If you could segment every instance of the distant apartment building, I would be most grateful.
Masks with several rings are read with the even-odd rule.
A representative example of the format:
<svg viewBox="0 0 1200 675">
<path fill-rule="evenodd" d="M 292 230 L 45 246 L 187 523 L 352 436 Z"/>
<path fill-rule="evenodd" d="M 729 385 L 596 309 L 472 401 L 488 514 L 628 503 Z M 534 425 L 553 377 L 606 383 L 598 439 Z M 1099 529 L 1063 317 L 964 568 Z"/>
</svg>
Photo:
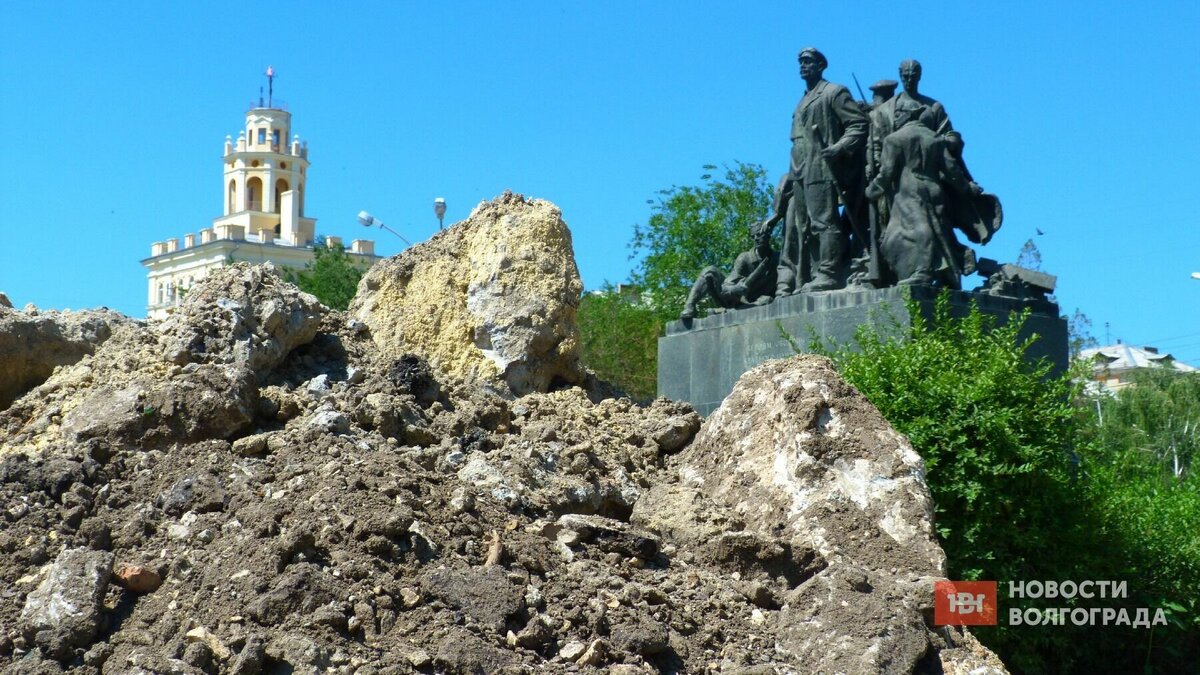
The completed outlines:
<svg viewBox="0 0 1200 675">
<path fill-rule="evenodd" d="M 165 318 L 179 303 L 188 289 L 212 270 L 234 262 L 271 263 L 300 270 L 314 258 L 315 219 L 307 215 L 304 204 L 307 192 L 308 146 L 297 135 L 291 136 L 291 113 L 279 107 L 263 106 L 251 108 L 246 114 L 244 129 L 235 141 L 226 135 L 223 156 L 223 213 L 212 220 L 212 226 L 183 236 L 152 243 L 150 257 L 141 261 L 148 270 L 147 317 L 153 319 Z M 345 251 L 365 268 L 377 261 L 372 240 L 355 239 Z M 341 246 L 340 237 L 326 237 L 326 246 Z"/>
<path fill-rule="evenodd" d="M 1197 368 L 1176 360 L 1172 355 L 1160 352 L 1157 348 L 1149 346 L 1139 347 L 1123 344 L 1118 344 L 1110 346 L 1082 349 L 1079 358 L 1091 363 L 1094 382 L 1103 389 L 1115 391 L 1132 384 L 1132 374 L 1139 370 L 1155 368 L 1167 368 L 1180 373 L 1196 372 Z"/>
</svg>

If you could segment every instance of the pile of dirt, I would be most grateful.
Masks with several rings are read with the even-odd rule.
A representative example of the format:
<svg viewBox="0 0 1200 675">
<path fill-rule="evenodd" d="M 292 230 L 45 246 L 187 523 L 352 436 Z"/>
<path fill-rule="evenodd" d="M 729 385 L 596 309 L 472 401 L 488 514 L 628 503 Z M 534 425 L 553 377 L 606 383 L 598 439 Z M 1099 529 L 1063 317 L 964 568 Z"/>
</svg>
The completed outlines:
<svg viewBox="0 0 1200 675">
<path fill-rule="evenodd" d="M 360 300 L 354 314 L 333 312 L 281 281 L 270 267 L 230 266 L 204 280 L 169 320 L 113 335 L 0 412 L 0 664 L 13 673 L 370 673 L 613 672 L 618 673 L 1003 672 L 1003 666 L 966 632 L 930 628 L 931 581 L 943 575 L 919 459 L 868 404 L 819 358 L 772 362 L 746 374 L 724 406 L 704 423 L 688 405 L 660 399 L 644 407 L 613 396 L 570 363 L 572 324 L 555 348 L 533 333 L 573 321 L 573 305 L 553 307 L 576 275 L 572 258 L 565 283 L 517 284 L 504 270 L 551 270 L 562 262 L 558 246 L 526 247 L 512 262 L 495 265 L 489 287 L 524 295 L 481 331 L 504 325 L 526 352 L 504 356 L 520 368 L 487 370 L 427 349 L 437 337 L 415 337 L 399 306 L 433 325 L 458 325 L 475 281 L 458 287 L 456 299 L 431 292 L 423 305 L 412 292 L 385 302 Z M 409 279 L 374 280 L 359 293 L 395 288 L 469 260 L 476 220 L 454 226 L 465 230 L 387 263 Z M 551 207 L 507 194 L 474 214 L 515 228 L 529 214 L 547 222 Z"/>
</svg>

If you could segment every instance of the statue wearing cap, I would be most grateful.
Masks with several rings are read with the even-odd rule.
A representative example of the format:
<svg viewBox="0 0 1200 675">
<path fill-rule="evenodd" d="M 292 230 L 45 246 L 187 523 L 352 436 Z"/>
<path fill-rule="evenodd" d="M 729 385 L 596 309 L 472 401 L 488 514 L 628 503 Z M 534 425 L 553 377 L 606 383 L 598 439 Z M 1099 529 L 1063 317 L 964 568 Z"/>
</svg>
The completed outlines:
<svg viewBox="0 0 1200 675">
<path fill-rule="evenodd" d="M 877 175 L 879 162 L 881 156 L 883 137 L 894 130 L 894 124 L 891 118 L 894 113 L 894 108 L 884 109 L 884 104 L 893 99 L 899 82 L 885 79 L 877 82 L 869 87 L 873 99 L 868 113 L 869 125 L 866 180 L 870 181 Z"/>
<path fill-rule="evenodd" d="M 842 286 L 851 225 L 863 222 L 862 174 L 868 125 L 866 117 L 845 86 L 826 81 L 822 76 L 828 61 L 816 48 L 805 48 L 799 53 L 800 73 L 807 90 L 794 111 L 791 132 L 792 147 L 790 171 L 777 190 L 775 212 L 768 225 L 784 220 L 783 245 L 780 257 L 778 296 L 801 291 L 831 290 Z M 846 213 L 839 212 L 839 204 L 844 204 Z"/>
<path fill-rule="evenodd" d="M 878 81 L 869 87 L 872 92 L 872 100 L 871 105 L 872 109 L 877 108 L 895 95 L 895 91 L 899 84 L 896 80 L 884 79 Z"/>
</svg>

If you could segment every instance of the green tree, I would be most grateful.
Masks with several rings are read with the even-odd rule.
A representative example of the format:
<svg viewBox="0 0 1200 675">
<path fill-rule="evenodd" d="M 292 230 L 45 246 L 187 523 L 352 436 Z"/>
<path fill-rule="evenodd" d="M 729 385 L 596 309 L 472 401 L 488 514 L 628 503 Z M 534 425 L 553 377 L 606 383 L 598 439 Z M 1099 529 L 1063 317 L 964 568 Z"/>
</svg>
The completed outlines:
<svg viewBox="0 0 1200 675">
<path fill-rule="evenodd" d="M 682 309 L 688 290 L 704 268 L 712 264 L 727 270 L 737 255 L 752 246 L 747 226 L 752 222 L 767 217 L 773 197 L 773 189 L 762 166 L 737 162 L 725 168 L 723 179 L 714 177 L 715 165 L 705 165 L 701 186 L 677 186 L 659 191 L 657 200 L 649 200 L 653 212 L 645 225 L 635 225 L 631 257 L 642 256 L 632 276 L 632 282 L 642 288 L 655 311 L 663 320 L 676 318 Z"/>
<path fill-rule="evenodd" d="M 600 292 L 586 294 L 581 300 L 578 316 L 581 338 L 582 360 L 603 380 L 613 383 L 622 389 L 632 398 L 640 400 L 653 399 L 656 393 L 657 373 L 657 340 L 663 330 L 663 323 L 650 306 L 633 297 L 619 292 L 609 283 Z"/>
<path fill-rule="evenodd" d="M 1032 239 L 1028 239 L 1022 246 L 1017 257 L 1016 265 L 1040 272 L 1042 268 L 1042 256 L 1039 249 Z"/>
<path fill-rule="evenodd" d="M 1147 672 L 1187 672 L 1200 662 L 1200 480 L 1195 464 L 1200 455 L 1200 374 L 1180 373 L 1164 367 L 1135 372 L 1132 384 L 1113 395 L 1099 393 L 1084 402 L 1083 409 L 1093 414 L 1087 428 L 1090 452 L 1084 455 L 1082 467 L 1089 492 L 1087 501 L 1100 523 L 1095 533 L 1103 540 L 1118 542 L 1104 553 L 1115 578 L 1128 579 L 1130 588 L 1129 606 L 1163 608 L 1171 625 L 1149 636 L 1146 631 L 1128 630 L 1113 637 L 1136 657 L 1125 672 L 1137 667 Z M 1109 655 L 1109 666 L 1120 656 Z"/>
<path fill-rule="evenodd" d="M 1192 471 L 1193 464 L 1200 455 L 1200 374 L 1176 372 L 1168 364 L 1134 373 L 1132 385 L 1124 388 L 1115 396 L 1098 396 L 1098 424 L 1100 444 L 1111 450 L 1135 454 L 1146 463 L 1157 467 L 1165 477 L 1180 478 Z"/>
<path fill-rule="evenodd" d="M 1078 357 L 1082 350 L 1099 346 L 1098 342 L 1092 334 L 1092 321 L 1077 307 L 1074 313 L 1067 321 L 1068 333 L 1068 342 L 1070 354 L 1072 358 Z"/>
<path fill-rule="evenodd" d="M 711 264 L 728 270 L 736 256 L 752 246 L 747 224 L 767 216 L 774 193 L 762 166 L 734 161 L 733 167 L 726 167 L 723 178 L 714 178 L 715 165 L 705 165 L 700 185 L 669 188 L 659 191 L 657 199 L 647 200 L 652 206 L 648 223 L 635 225 L 631 258 L 642 256 L 631 276 L 634 287 L 640 289 L 635 297 L 612 293 L 609 285 L 598 295 L 584 297 L 577 317 L 583 339 L 583 361 L 602 378 L 617 385 L 635 398 L 650 398 L 655 394 L 657 374 L 657 338 L 662 335 L 665 322 L 678 317 L 692 283 L 703 269 Z"/>
<path fill-rule="evenodd" d="M 331 308 L 345 311 L 356 292 L 358 283 L 364 272 L 345 251 L 344 246 L 326 247 L 324 237 L 319 237 L 314 248 L 315 259 L 307 264 L 303 270 L 288 269 L 284 275 L 287 280 L 297 285 L 301 290 L 313 294 L 325 305 Z"/>
</svg>

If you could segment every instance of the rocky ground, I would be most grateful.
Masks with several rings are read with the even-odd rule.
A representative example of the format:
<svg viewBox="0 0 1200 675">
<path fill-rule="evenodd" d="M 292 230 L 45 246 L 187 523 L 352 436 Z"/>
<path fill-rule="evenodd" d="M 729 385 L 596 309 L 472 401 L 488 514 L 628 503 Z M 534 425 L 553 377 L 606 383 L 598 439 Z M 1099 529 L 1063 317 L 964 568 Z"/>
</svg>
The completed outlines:
<svg viewBox="0 0 1200 675">
<path fill-rule="evenodd" d="M 685 404 L 661 400 L 639 407 L 593 378 L 579 364 L 574 314 L 580 287 L 567 229 L 554 205 L 506 193 L 453 227 L 369 272 L 349 313 L 329 311 L 266 268 L 234 265 L 204 280 L 167 321 L 146 325 L 106 314 L 82 347 L 34 375 L 16 365 L 19 343 L 37 352 L 37 336 L 14 341 L 0 329 L 0 377 L 16 399 L 0 413 L 0 665 L 12 673 L 378 673 L 441 672 L 1003 673 L 1003 665 L 965 632 L 931 627 L 932 582 L 944 575 L 944 556 L 932 536 L 932 508 L 919 456 L 819 357 L 770 362 L 746 374 L 724 406 L 704 422 Z M 0 328 L 37 318 L 4 307 Z M 42 332 L 53 332 L 80 318 L 55 315 Z"/>
</svg>

